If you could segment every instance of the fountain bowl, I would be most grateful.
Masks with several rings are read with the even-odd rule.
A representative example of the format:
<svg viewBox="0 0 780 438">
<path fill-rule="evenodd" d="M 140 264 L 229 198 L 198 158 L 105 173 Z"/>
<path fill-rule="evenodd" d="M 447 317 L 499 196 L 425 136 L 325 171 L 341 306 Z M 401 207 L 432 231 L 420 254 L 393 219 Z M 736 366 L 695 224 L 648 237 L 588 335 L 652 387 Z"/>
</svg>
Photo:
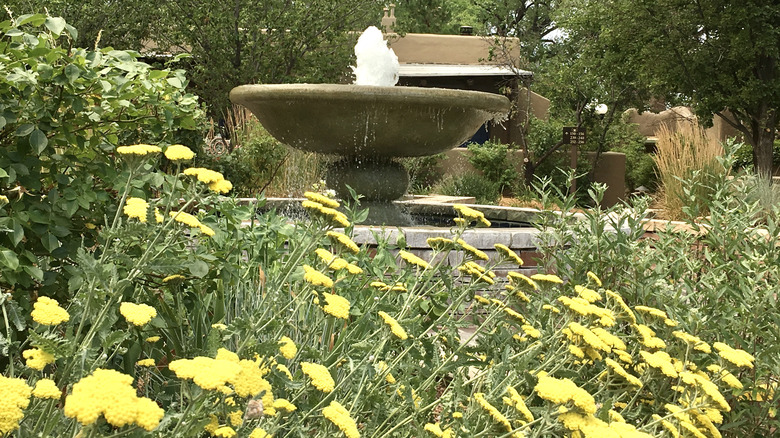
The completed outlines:
<svg viewBox="0 0 780 438">
<path fill-rule="evenodd" d="M 446 151 L 465 142 L 487 121 L 505 119 L 510 109 L 510 102 L 506 97 L 496 94 L 466 90 L 408 87 L 393 87 L 329 84 L 263 84 L 238 86 L 229 93 L 231 101 L 249 108 L 269 133 L 278 140 L 290 146 L 307 151 L 355 157 L 386 158 L 428 156 Z"/>
</svg>

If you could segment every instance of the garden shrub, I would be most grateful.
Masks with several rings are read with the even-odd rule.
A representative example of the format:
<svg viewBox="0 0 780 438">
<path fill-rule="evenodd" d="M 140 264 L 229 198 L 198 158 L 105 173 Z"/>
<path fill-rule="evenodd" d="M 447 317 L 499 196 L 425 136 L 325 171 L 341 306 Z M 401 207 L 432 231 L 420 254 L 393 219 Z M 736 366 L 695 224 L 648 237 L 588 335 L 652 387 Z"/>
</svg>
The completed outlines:
<svg viewBox="0 0 780 438">
<path fill-rule="evenodd" d="M 729 437 L 757 437 L 772 436 L 780 425 L 776 412 L 780 396 L 776 390 L 780 373 L 780 337 L 777 296 L 780 290 L 780 255 L 778 251 L 780 206 L 764 204 L 754 194 L 765 189 L 759 179 L 747 177 L 732 178 L 720 173 L 707 181 L 710 197 L 683 206 L 686 227 L 661 227 L 651 238 L 643 239 L 647 199 L 640 198 L 630 208 L 618 207 L 609 212 L 597 210 L 584 212 L 584 221 L 561 222 L 552 217 L 539 224 L 544 228 L 541 247 L 546 268 L 570 273 L 572 281 L 585 282 L 587 270 L 599 272 L 602 280 L 619 290 L 627 303 L 643 303 L 661 308 L 684 329 L 708 342 L 720 339 L 755 355 L 755 366 L 735 373 L 745 386 L 724 394 L 732 409 L 724 417 L 722 434 Z M 681 187 L 694 187 L 699 182 L 683 179 Z M 723 163 L 726 168 L 732 167 L 731 157 L 727 156 Z M 697 189 L 689 189 L 684 194 L 689 199 Z"/>
<path fill-rule="evenodd" d="M 0 23 L 0 192 L 9 202 L 0 212 L 0 287 L 13 290 L 15 299 L 26 306 L 28 293 L 56 293 L 61 300 L 67 297 L 68 279 L 83 268 L 75 266 L 79 248 L 103 245 L 98 232 L 116 212 L 111 195 L 127 185 L 127 175 L 115 160 L 114 151 L 117 145 L 145 142 L 163 145 L 184 142 L 196 147 L 201 140 L 202 112 L 196 97 L 185 92 L 186 80 L 182 71 L 156 70 L 137 60 L 138 53 L 108 49 L 92 50 L 71 47 L 78 32 L 61 18 L 42 15 L 25 15 Z M 146 185 L 159 185 L 161 179 L 131 181 L 136 189 Z"/>
<path fill-rule="evenodd" d="M 693 428 L 709 437 L 729 406 L 726 390 L 741 383 L 733 377 L 754 366 L 751 354 L 714 341 L 739 342 L 728 330 L 705 342 L 684 331 L 688 317 L 675 320 L 672 312 L 639 305 L 622 292 L 623 284 L 606 282 L 577 263 L 553 273 L 526 276 L 516 269 L 523 261 L 511 250 L 498 244 L 495 260 L 463 240 L 467 227 L 490 224 L 480 212 L 462 205 L 453 206 L 459 219 L 450 236 L 430 239 L 431 256 L 420 257 L 377 236 L 376 247 L 359 246 L 350 238 L 355 218 L 364 215 L 352 207 L 340 212 L 338 202 L 319 193 L 307 193 L 303 206 L 313 219 L 293 226 L 273 213 L 258 216 L 256 207 L 218 197 L 231 187 L 222 174 L 202 168 L 186 168 L 186 148 L 169 148 L 165 152 L 176 168 L 175 177 L 155 171 L 160 149 L 137 144 L 120 149 L 123 169 L 132 182 L 160 176 L 163 180 L 158 198 L 127 185 L 111 199 L 119 212 L 100 232 L 106 244 L 100 253 L 82 247 L 77 255 L 81 271 L 71 300 L 59 302 L 42 296 L 35 303 L 29 337 L 17 339 L 18 328 L 6 324 L 3 329 L 9 362 L 0 377 L 0 388 L 12 403 L 0 406 L 0 431 L 23 438 L 42 435 L 205 436 L 419 437 L 528 436 L 668 436 Z M 503 280 L 492 271 L 500 266 L 512 272 Z M 15 306 L 4 294 L 3 312 Z"/>
<path fill-rule="evenodd" d="M 501 196 L 500 187 L 498 183 L 479 173 L 473 172 L 466 172 L 456 175 L 447 175 L 430 190 L 434 193 L 450 196 L 463 196 L 474 197 L 477 204 L 494 204 L 498 202 Z"/>
<path fill-rule="evenodd" d="M 520 182 L 520 175 L 516 168 L 518 164 L 511 153 L 514 145 L 509 145 L 497 142 L 487 142 L 483 144 L 469 144 L 468 149 L 471 154 L 469 157 L 469 163 L 476 169 L 488 180 L 498 185 L 501 193 L 511 194 L 517 192 Z"/>
</svg>

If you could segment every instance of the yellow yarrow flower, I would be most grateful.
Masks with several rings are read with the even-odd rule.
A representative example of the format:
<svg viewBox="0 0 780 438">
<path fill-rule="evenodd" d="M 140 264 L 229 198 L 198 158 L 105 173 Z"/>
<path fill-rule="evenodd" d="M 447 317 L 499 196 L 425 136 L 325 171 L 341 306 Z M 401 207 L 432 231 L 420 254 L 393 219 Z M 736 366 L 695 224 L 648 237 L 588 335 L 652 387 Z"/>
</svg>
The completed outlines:
<svg viewBox="0 0 780 438">
<path fill-rule="evenodd" d="M 35 387 L 32 392 L 32 395 L 37 398 L 46 399 L 58 399 L 62 396 L 62 392 L 52 379 L 41 379 L 36 382 Z"/>
<path fill-rule="evenodd" d="M 640 351 L 640 355 L 645 362 L 651 367 L 658 369 L 665 375 L 672 378 L 678 378 L 678 373 L 669 359 L 667 354 L 661 351 L 654 353 L 650 353 L 646 351 Z"/>
<path fill-rule="evenodd" d="M 328 393 L 332 392 L 335 388 L 335 382 L 326 366 L 309 362 L 301 362 L 301 371 L 310 378 L 313 386 L 317 389 L 323 392 Z"/>
<path fill-rule="evenodd" d="M 130 197 L 126 199 L 125 204 L 123 208 L 123 213 L 129 217 L 137 219 L 142 223 L 147 223 L 147 213 L 149 205 L 147 201 L 143 199 L 135 197 Z"/>
<path fill-rule="evenodd" d="M 574 286 L 575 291 L 578 295 L 580 297 L 584 299 L 590 303 L 593 303 L 602 299 L 602 297 L 597 291 L 578 285 Z"/>
<path fill-rule="evenodd" d="M 427 238 L 426 242 L 428 246 L 435 250 L 442 251 L 447 250 L 454 249 L 456 245 L 454 241 L 451 239 L 440 237 Z"/>
<path fill-rule="evenodd" d="M 218 428 L 213 432 L 213 436 L 221 438 L 232 438 L 236 436 L 236 431 L 232 428 L 228 426 L 223 426 Z"/>
<path fill-rule="evenodd" d="M 544 399 L 560 405 L 564 405 L 570 402 L 575 406 L 588 414 L 592 414 L 596 412 L 596 406 L 595 399 L 586 390 L 579 387 L 572 381 L 566 378 L 559 379 L 545 375 L 539 376 L 537 384 L 534 389 L 539 396 Z"/>
<path fill-rule="evenodd" d="M 146 144 L 135 144 L 137 145 L 125 146 L 121 146 L 116 148 L 116 152 L 124 156 L 144 156 L 150 154 L 160 153 L 162 151 L 160 147 Z"/>
<path fill-rule="evenodd" d="M 28 407 L 32 390 L 23 379 L 17 378 L 10 378 L 0 375 L 0 394 L 2 394 L 2 401 L 0 404 L 0 435 L 9 434 L 19 428 L 19 424 L 24 416 L 23 410 Z"/>
<path fill-rule="evenodd" d="M 491 225 L 490 221 L 486 219 L 484 213 L 474 209 L 462 204 L 454 204 L 453 209 L 462 217 L 469 221 L 477 221 L 481 225 L 486 227 L 490 227 Z"/>
<path fill-rule="evenodd" d="M 754 357 L 745 351 L 740 349 L 735 349 L 721 342 L 715 342 L 713 346 L 720 356 L 720 357 L 738 367 L 753 368 Z"/>
<path fill-rule="evenodd" d="M 384 311 L 379 311 L 378 314 L 383 320 L 390 328 L 392 333 L 398 338 L 402 340 L 406 340 L 409 336 L 403 327 L 392 317 Z"/>
<path fill-rule="evenodd" d="M 273 438 L 272 436 L 263 429 L 261 428 L 255 428 L 250 434 L 248 438 Z"/>
<path fill-rule="evenodd" d="M 589 270 L 586 274 L 588 278 L 594 282 L 598 287 L 601 287 L 602 286 L 602 282 L 598 276 L 594 273 L 590 271 Z"/>
<path fill-rule="evenodd" d="M 315 202 L 329 208 L 336 209 L 340 207 L 340 204 L 335 200 L 321 194 L 314 192 L 308 191 L 304 193 L 304 197 L 313 202 Z"/>
<path fill-rule="evenodd" d="M 536 281 L 547 282 L 555 284 L 563 284 L 563 280 L 556 275 L 552 274 L 544 274 L 539 273 L 531 275 L 531 279 Z"/>
<path fill-rule="evenodd" d="M 466 242 L 462 239 L 457 239 L 457 244 L 466 252 L 474 257 L 478 259 L 487 261 L 489 258 L 487 254 L 471 245 Z"/>
<path fill-rule="evenodd" d="M 176 221 L 186 225 L 192 228 L 199 228 L 201 225 L 200 221 L 194 216 L 186 212 L 182 211 L 171 211 L 168 215 Z"/>
<path fill-rule="evenodd" d="M 497 422 L 503 426 L 507 431 L 511 432 L 513 428 L 511 424 L 507 418 L 496 408 L 485 399 L 483 393 L 475 393 L 473 397 L 477 404 L 481 407 Z"/>
<path fill-rule="evenodd" d="M 46 365 L 53 363 L 55 359 L 53 355 L 41 349 L 37 348 L 34 348 L 23 351 L 23 356 L 26 360 L 26 366 L 40 371 L 44 369 Z"/>
<path fill-rule="evenodd" d="M 275 409 L 279 410 L 283 410 L 288 413 L 294 412 L 297 408 L 296 406 L 289 401 L 285 399 L 275 399 L 273 405 Z"/>
<path fill-rule="evenodd" d="M 156 364 L 155 360 L 151 358 L 146 358 L 148 359 L 143 359 L 136 362 L 136 365 L 143 367 L 154 367 Z"/>
<path fill-rule="evenodd" d="M 500 254 L 507 260 L 513 262 L 519 266 L 523 266 L 523 261 L 518 254 L 511 249 L 505 245 L 498 243 L 493 245 L 499 254 Z"/>
<path fill-rule="evenodd" d="M 320 286 L 328 288 L 332 288 L 334 284 L 330 278 L 308 265 L 303 265 L 304 272 L 304 280 L 311 284 L 315 286 Z"/>
<path fill-rule="evenodd" d="M 188 161 L 194 159 L 195 153 L 188 147 L 183 145 L 177 144 L 169 145 L 164 152 L 166 158 L 172 161 Z"/>
<path fill-rule="evenodd" d="M 506 390 L 509 394 L 510 397 L 504 397 L 503 400 L 504 404 L 515 408 L 524 418 L 526 422 L 530 422 L 534 421 L 534 417 L 526 405 L 523 399 L 517 391 L 511 386 L 507 386 Z"/>
<path fill-rule="evenodd" d="M 44 325 L 56 325 L 69 320 L 69 315 L 66 310 L 61 307 L 57 301 L 48 297 L 40 296 L 33 305 L 34 309 L 31 313 L 31 316 L 35 322 Z"/>
<path fill-rule="evenodd" d="M 340 245 L 349 251 L 355 254 L 359 253 L 359 248 L 355 242 L 348 236 L 343 233 L 335 231 L 328 231 L 326 234 L 333 242 Z"/>
<path fill-rule="evenodd" d="M 170 275 L 165 277 L 162 281 L 163 283 L 167 283 L 173 281 L 182 281 L 186 279 L 187 278 L 182 275 L 178 274 L 173 274 L 175 275 Z"/>
<path fill-rule="evenodd" d="M 507 273 L 507 277 L 512 283 L 516 285 L 525 284 L 529 286 L 534 290 L 538 290 L 538 284 L 530 278 L 518 272 L 511 271 Z"/>
<path fill-rule="evenodd" d="M 672 334 L 679 339 L 680 339 L 692 346 L 694 350 L 701 351 L 705 353 L 711 353 L 711 347 L 705 342 L 698 337 L 690 334 L 686 332 L 677 330 L 679 331 L 673 331 Z"/>
<path fill-rule="evenodd" d="M 97 369 L 91 374 L 73 385 L 72 393 L 65 398 L 64 412 L 65 416 L 76 419 L 80 423 L 85 426 L 93 424 L 102 415 L 108 423 L 116 427 L 120 427 L 134 423 L 148 431 L 155 429 L 164 415 L 164 411 L 153 401 L 147 398 L 137 396 L 132 377 L 113 370 Z"/>
<path fill-rule="evenodd" d="M 157 315 L 156 309 L 145 304 L 138 304 L 127 302 L 122 302 L 120 305 L 120 312 L 128 322 L 136 326 L 142 326 L 146 324 Z"/>
<path fill-rule="evenodd" d="M 287 336 L 283 336 L 278 342 L 279 346 L 279 351 L 285 358 L 289 360 L 294 358 L 297 353 L 297 347 L 293 340 Z"/>
<path fill-rule="evenodd" d="M 424 430 L 429 432 L 435 436 L 441 438 L 453 438 L 453 433 L 451 428 L 447 428 L 444 430 L 442 430 L 439 423 L 428 423 L 424 425 Z"/>
<path fill-rule="evenodd" d="M 330 421 L 340 429 L 344 434 L 346 438 L 360 438 L 360 434 L 358 430 L 356 422 L 352 418 L 346 408 L 336 401 L 331 401 L 330 406 L 325 407 L 322 412 L 324 417 Z"/>
<path fill-rule="evenodd" d="M 338 295 L 325 292 L 321 293 L 326 304 L 322 308 L 324 312 L 340 319 L 349 319 L 350 302 L 347 299 Z"/>
<path fill-rule="evenodd" d="M 408 263 L 419 267 L 423 269 L 430 269 L 431 265 L 426 261 L 419 257 L 409 252 L 404 250 L 400 250 L 399 253 L 400 257 Z"/>
</svg>

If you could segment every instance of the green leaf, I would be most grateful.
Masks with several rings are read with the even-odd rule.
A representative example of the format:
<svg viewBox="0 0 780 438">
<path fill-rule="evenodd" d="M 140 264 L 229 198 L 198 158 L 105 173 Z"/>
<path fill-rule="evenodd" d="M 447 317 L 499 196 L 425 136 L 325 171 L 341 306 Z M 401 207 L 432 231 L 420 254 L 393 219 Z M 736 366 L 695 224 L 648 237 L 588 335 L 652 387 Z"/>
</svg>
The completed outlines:
<svg viewBox="0 0 780 438">
<path fill-rule="evenodd" d="M 69 64 L 64 68 L 64 73 L 70 83 L 76 82 L 74 81 L 80 77 L 81 71 L 79 67 L 74 64 Z"/>
<path fill-rule="evenodd" d="M 26 323 L 24 317 L 24 313 L 17 303 L 15 301 L 7 300 L 4 304 L 6 308 L 8 314 L 8 318 L 10 322 L 14 325 L 17 331 L 23 331 L 26 327 Z"/>
<path fill-rule="evenodd" d="M 31 134 L 35 128 L 35 125 L 34 125 L 30 123 L 26 123 L 21 125 L 20 125 L 15 132 L 15 135 L 18 136 L 23 137 Z"/>
<path fill-rule="evenodd" d="M 67 22 L 61 17 L 47 17 L 44 23 L 45 27 L 55 35 L 59 36 L 65 28 Z"/>
<path fill-rule="evenodd" d="M 24 229 L 19 221 L 15 220 L 13 227 L 13 232 L 11 235 L 11 240 L 14 246 L 18 245 L 24 237 Z"/>
<path fill-rule="evenodd" d="M 8 177 L 9 176 L 7 172 L 4 169 L 0 168 L 0 178 Z"/>
<path fill-rule="evenodd" d="M 48 140 L 45 134 L 39 129 L 36 129 L 31 133 L 29 141 L 34 150 L 39 154 L 44 151 L 48 144 Z"/>
<path fill-rule="evenodd" d="M 172 77 L 167 79 L 168 84 L 172 85 L 174 87 L 178 88 L 182 88 L 182 83 L 180 79 L 176 77 Z"/>
<path fill-rule="evenodd" d="M 205 276 L 208 272 L 209 268 L 208 264 L 200 260 L 195 260 L 187 267 L 192 275 L 201 278 Z"/>
<path fill-rule="evenodd" d="M 0 250 L 0 262 L 7 267 L 12 270 L 16 270 L 19 265 L 19 261 L 17 255 L 13 251 L 6 249 L 2 249 L 4 250 Z"/>
<path fill-rule="evenodd" d="M 59 248 L 60 244 L 59 240 L 55 236 L 48 232 L 40 239 L 42 244 L 47 251 L 51 252 L 58 248 Z"/>
<path fill-rule="evenodd" d="M 4 128 L 7 122 L 5 118 L 6 117 L 0 116 L 0 129 Z"/>
</svg>

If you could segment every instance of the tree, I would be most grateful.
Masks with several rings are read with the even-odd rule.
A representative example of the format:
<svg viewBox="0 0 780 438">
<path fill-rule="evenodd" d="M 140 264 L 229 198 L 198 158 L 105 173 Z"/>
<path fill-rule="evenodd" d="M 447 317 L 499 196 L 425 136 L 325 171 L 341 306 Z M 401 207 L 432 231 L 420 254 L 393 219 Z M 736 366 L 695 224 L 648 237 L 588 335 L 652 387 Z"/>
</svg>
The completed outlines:
<svg viewBox="0 0 780 438">
<path fill-rule="evenodd" d="M 453 23 L 453 0 L 399 0 L 395 2 L 396 6 L 395 12 L 397 19 L 397 26 L 394 30 L 400 33 L 410 32 L 419 33 L 454 34 L 458 33 L 459 27 L 457 23 Z"/>
<path fill-rule="evenodd" d="M 637 64 L 641 64 L 641 80 L 649 86 L 657 96 L 664 96 L 668 102 L 691 105 L 702 120 L 707 121 L 717 114 L 744 135 L 744 139 L 753 147 L 753 158 L 756 172 L 767 177 L 772 173 L 772 148 L 777 130 L 780 101 L 780 5 L 774 0 L 744 0 L 737 2 L 730 0 L 603 0 L 598 2 L 587 2 L 586 7 L 608 8 L 609 14 L 603 17 L 607 30 L 622 39 L 621 50 Z"/>
<path fill-rule="evenodd" d="M 381 4 L 375 0 L 348 0 L 336 2 L 328 0 L 313 0 L 299 1 L 271 0 L 260 2 L 244 0 L 165 0 L 160 5 L 171 26 L 167 29 L 158 29 L 155 39 L 165 46 L 192 54 L 190 71 L 194 88 L 212 107 L 212 111 L 220 112 L 229 107 L 228 92 L 237 85 L 252 83 L 316 82 L 345 80 L 357 32 L 372 24 L 378 25 L 381 17 Z"/>
</svg>

